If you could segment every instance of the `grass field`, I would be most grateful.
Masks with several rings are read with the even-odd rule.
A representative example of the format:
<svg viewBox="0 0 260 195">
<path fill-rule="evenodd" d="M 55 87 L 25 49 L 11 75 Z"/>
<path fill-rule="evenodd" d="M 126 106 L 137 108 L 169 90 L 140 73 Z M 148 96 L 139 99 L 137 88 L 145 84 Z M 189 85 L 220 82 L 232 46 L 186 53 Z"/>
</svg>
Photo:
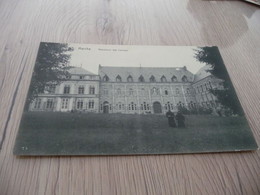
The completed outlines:
<svg viewBox="0 0 260 195">
<path fill-rule="evenodd" d="M 168 122 L 166 117 L 161 115 L 136 115 L 114 114 L 96 114 L 92 113 L 86 114 L 75 113 L 41 112 L 29 112 L 23 114 L 23 116 L 14 151 L 15 154 L 22 155 L 85 155 L 108 154 L 142 154 L 147 153 L 151 154 L 158 153 L 184 153 L 199 152 L 243 150 L 253 149 L 257 147 L 249 127 L 244 117 L 218 117 L 207 115 L 194 115 L 186 116 L 186 128 L 174 128 L 168 127 Z"/>
</svg>

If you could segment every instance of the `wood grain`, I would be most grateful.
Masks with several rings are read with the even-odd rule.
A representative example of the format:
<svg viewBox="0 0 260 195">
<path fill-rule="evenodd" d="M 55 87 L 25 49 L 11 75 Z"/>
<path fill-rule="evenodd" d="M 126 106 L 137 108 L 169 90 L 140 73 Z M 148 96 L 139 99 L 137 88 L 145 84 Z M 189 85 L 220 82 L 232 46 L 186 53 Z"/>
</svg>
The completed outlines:
<svg viewBox="0 0 260 195">
<path fill-rule="evenodd" d="M 0 154 L 0 194 L 16 195 L 56 194 L 152 194 L 260 194 L 260 152 L 183 155 L 126 156 L 118 157 L 114 156 L 102 157 L 47 157 L 19 158 L 14 156 L 12 152 L 37 52 L 39 41 L 103 44 L 170 45 L 218 45 L 257 141 L 260 145 L 260 85 L 259 69 L 260 59 L 260 11 L 258 7 L 241 1 L 211 1 L 189 0 L 176 1 L 166 0 L 129 0 L 58 0 L 54 1 L 46 0 L 1 0 L 0 5 L 0 26 L 1 32 L 0 43 L 0 138 L 3 142 Z"/>
</svg>

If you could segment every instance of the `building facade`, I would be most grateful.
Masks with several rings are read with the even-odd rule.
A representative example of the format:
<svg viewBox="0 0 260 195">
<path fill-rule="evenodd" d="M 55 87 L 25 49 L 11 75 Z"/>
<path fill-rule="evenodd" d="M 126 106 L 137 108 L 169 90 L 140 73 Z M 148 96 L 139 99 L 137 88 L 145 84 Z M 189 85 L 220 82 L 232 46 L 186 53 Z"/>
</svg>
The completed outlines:
<svg viewBox="0 0 260 195">
<path fill-rule="evenodd" d="M 56 111 L 61 112 L 78 111 L 76 110 L 87 112 L 99 112 L 99 76 L 89 72 L 82 68 L 77 67 L 69 69 L 70 76 L 58 85 L 54 85 L 50 84 L 46 86 L 46 90 L 42 94 L 38 94 L 38 97 L 30 104 L 29 111 Z"/>
<path fill-rule="evenodd" d="M 159 114 L 163 114 L 170 110 L 177 113 L 179 107 L 185 107 L 189 109 L 193 108 L 199 105 L 205 107 L 211 107 L 213 108 L 217 106 L 217 99 L 210 91 L 210 89 L 221 88 L 222 80 L 218 79 L 209 73 L 206 66 L 199 70 L 197 74 L 192 74 L 186 67 L 174 68 L 164 68 L 160 67 L 156 68 L 134 67 L 108 67 L 99 65 L 98 75 L 89 72 L 82 68 L 75 67 L 68 70 L 71 76 L 61 83 L 55 86 L 49 85 L 43 94 L 39 94 L 37 98 L 30 104 L 30 111 L 56 111 L 60 112 L 77 111 L 87 112 L 106 113 L 144 114 L 148 113 Z"/>
</svg>

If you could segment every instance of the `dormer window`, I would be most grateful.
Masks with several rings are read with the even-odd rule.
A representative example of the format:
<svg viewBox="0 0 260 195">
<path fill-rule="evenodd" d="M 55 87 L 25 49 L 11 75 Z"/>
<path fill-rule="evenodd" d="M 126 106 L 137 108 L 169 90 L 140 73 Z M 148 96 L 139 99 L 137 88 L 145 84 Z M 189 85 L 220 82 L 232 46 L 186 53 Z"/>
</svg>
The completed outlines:
<svg viewBox="0 0 260 195">
<path fill-rule="evenodd" d="M 130 74 L 127 78 L 127 82 L 133 82 L 133 79 L 131 75 Z"/>
<path fill-rule="evenodd" d="M 188 82 L 187 77 L 185 76 L 182 77 L 182 82 Z"/>
<path fill-rule="evenodd" d="M 144 77 L 141 75 L 138 80 L 140 82 L 144 82 Z"/>
<path fill-rule="evenodd" d="M 163 75 L 161 78 L 161 82 L 167 82 L 166 77 Z"/>
<path fill-rule="evenodd" d="M 109 77 L 106 75 L 103 77 L 103 81 L 107 82 L 108 80 L 109 82 Z"/>
<path fill-rule="evenodd" d="M 116 82 L 122 82 L 122 80 L 120 76 L 118 75 L 116 78 Z"/>
<path fill-rule="evenodd" d="M 156 82 L 155 77 L 152 75 L 150 78 L 150 82 Z"/>
<path fill-rule="evenodd" d="M 172 76 L 171 80 L 173 81 L 171 82 L 177 82 L 177 77 L 176 76 Z"/>
</svg>

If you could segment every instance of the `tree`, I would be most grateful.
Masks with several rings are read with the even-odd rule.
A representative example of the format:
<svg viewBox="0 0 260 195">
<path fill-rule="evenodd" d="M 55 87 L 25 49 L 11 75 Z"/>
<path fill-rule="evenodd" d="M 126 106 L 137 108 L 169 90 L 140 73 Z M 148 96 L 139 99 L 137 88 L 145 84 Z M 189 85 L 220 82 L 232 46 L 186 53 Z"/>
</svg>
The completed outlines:
<svg viewBox="0 0 260 195">
<path fill-rule="evenodd" d="M 50 84 L 55 85 L 59 84 L 65 77 L 69 75 L 68 71 L 67 71 L 70 67 L 69 68 L 70 53 L 73 49 L 66 44 L 53 43 L 49 43 L 41 42 L 39 48 L 37 58 L 35 64 L 34 71 L 32 75 L 31 84 L 28 93 L 25 107 L 26 111 L 29 107 L 29 104 L 36 98 L 39 93 L 43 93 L 46 88 L 46 85 Z"/>
<path fill-rule="evenodd" d="M 208 70 L 212 75 L 218 78 L 223 80 L 223 90 L 217 89 L 212 89 L 211 91 L 217 98 L 220 103 L 225 107 L 231 110 L 235 114 L 243 115 L 244 114 L 241 106 L 232 83 L 225 66 L 218 49 L 216 46 L 212 46 L 214 47 L 201 47 L 195 50 L 195 58 L 199 61 L 206 64 L 211 66 L 211 70 Z"/>
</svg>

